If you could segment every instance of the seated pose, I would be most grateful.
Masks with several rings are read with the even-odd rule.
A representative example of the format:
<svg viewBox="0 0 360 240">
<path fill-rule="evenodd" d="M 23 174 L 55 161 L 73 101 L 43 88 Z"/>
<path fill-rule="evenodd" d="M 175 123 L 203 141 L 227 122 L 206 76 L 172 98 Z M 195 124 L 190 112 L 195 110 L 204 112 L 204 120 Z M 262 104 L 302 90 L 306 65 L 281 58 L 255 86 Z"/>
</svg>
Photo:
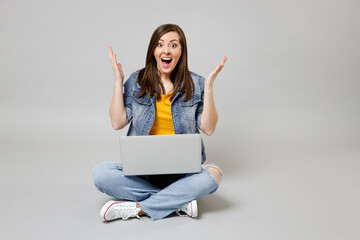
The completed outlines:
<svg viewBox="0 0 360 240">
<path fill-rule="evenodd" d="M 109 46 L 109 56 L 115 76 L 115 85 L 113 97 L 110 109 L 110 117 L 113 128 L 117 130 L 121 129 L 130 123 L 127 136 L 141 135 L 200 134 L 199 129 L 205 134 L 210 136 L 215 130 L 218 119 L 213 96 L 213 83 L 227 60 L 225 55 L 220 65 L 212 70 L 207 79 L 189 71 L 188 67 L 186 38 L 182 30 L 179 26 L 171 24 L 165 24 L 158 27 L 152 35 L 147 52 L 145 67 L 131 74 L 123 86 L 124 76 L 121 63 L 117 63 L 116 56 Z M 222 172 L 215 164 L 205 165 L 205 150 L 202 143 L 202 169 L 200 173 L 157 175 L 131 176 L 124 176 L 121 164 L 117 163 L 100 163 L 93 170 L 94 183 L 98 190 L 120 200 L 118 201 L 111 200 L 104 205 L 100 212 L 101 219 L 107 221 L 137 217 L 146 214 L 154 220 L 161 219 L 174 212 L 183 212 L 191 217 L 197 217 L 197 204 L 196 199 L 216 191 L 222 178 Z"/>
</svg>

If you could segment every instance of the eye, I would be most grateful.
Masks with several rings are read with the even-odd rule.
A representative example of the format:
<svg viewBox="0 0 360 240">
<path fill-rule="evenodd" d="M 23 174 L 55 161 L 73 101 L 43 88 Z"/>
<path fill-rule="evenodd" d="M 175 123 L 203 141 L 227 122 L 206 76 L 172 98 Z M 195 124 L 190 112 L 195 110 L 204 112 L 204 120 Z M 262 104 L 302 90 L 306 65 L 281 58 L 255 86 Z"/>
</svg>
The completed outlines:
<svg viewBox="0 0 360 240">
<path fill-rule="evenodd" d="M 177 44 L 170 44 L 171 49 L 172 48 L 176 48 L 177 46 Z"/>
<path fill-rule="evenodd" d="M 164 45 L 162 43 L 158 43 L 157 46 L 158 47 L 162 47 Z"/>
</svg>

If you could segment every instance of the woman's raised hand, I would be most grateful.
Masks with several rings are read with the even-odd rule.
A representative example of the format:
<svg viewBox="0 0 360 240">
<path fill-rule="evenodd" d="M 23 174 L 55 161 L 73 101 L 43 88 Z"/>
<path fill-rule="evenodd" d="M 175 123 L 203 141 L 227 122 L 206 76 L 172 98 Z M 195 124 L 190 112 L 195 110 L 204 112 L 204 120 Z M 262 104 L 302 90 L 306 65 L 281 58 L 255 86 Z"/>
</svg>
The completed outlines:
<svg viewBox="0 0 360 240">
<path fill-rule="evenodd" d="M 113 71 L 114 71 L 115 79 L 115 81 L 121 84 L 121 85 L 123 84 L 124 76 L 122 68 L 122 65 L 119 63 L 117 63 L 116 56 L 116 54 L 114 54 L 110 46 L 109 47 L 109 56 Z"/>
<path fill-rule="evenodd" d="M 205 87 L 212 89 L 214 82 L 218 74 L 222 69 L 223 68 L 226 61 L 227 61 L 227 57 L 225 56 L 224 56 L 222 61 L 217 67 L 213 69 L 205 81 Z"/>
</svg>

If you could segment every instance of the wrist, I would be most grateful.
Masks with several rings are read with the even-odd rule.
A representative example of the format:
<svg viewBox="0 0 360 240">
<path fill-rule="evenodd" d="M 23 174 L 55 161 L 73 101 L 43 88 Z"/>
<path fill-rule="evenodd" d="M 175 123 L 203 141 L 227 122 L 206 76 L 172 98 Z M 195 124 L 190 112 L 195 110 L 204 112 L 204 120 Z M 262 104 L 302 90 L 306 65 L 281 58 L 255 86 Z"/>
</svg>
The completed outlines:
<svg viewBox="0 0 360 240">
<path fill-rule="evenodd" d="M 122 87 L 123 85 L 123 81 L 119 79 L 116 79 L 115 82 L 115 86 L 119 86 Z"/>
<path fill-rule="evenodd" d="M 116 91 L 117 89 L 121 91 L 123 91 L 123 84 L 121 83 L 115 83 L 115 86 L 114 87 Z"/>
<path fill-rule="evenodd" d="M 211 81 L 208 77 L 206 80 L 205 78 L 204 85 L 204 89 L 211 90 L 213 89 L 213 81 Z"/>
<path fill-rule="evenodd" d="M 209 92 L 213 92 L 213 87 L 208 85 L 205 85 L 204 90 L 204 91 Z"/>
</svg>

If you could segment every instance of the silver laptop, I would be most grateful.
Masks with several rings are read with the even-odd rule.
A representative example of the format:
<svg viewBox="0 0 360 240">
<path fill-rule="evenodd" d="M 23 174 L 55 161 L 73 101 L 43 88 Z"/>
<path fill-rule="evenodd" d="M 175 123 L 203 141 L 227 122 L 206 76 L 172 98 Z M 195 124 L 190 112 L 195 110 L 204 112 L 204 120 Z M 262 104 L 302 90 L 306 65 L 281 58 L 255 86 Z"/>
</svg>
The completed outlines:
<svg viewBox="0 0 360 240">
<path fill-rule="evenodd" d="M 197 173 L 201 171 L 201 139 L 200 134 L 181 134 L 177 135 L 162 135 L 140 136 L 120 136 L 120 152 L 124 175 L 143 175 L 166 174 Z"/>
</svg>

